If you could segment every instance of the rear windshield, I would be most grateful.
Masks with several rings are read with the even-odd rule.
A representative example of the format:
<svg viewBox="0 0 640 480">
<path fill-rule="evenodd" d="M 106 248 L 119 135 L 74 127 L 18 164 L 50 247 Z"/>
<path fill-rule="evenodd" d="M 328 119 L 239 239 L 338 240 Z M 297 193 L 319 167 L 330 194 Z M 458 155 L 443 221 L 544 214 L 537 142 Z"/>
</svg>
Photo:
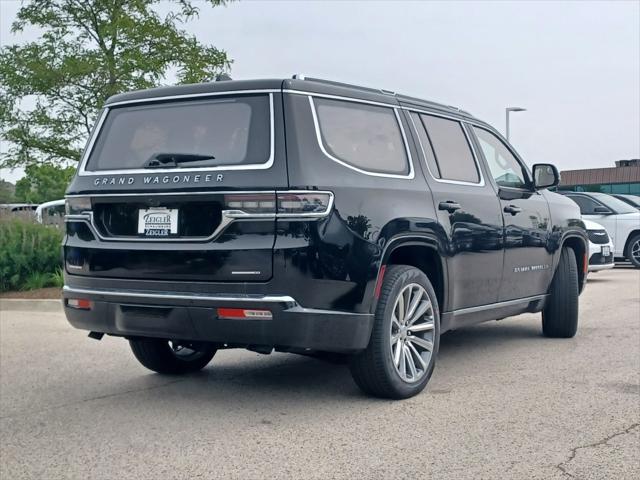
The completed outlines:
<svg viewBox="0 0 640 480">
<path fill-rule="evenodd" d="M 163 167 L 184 168 L 265 164 L 270 158 L 270 104 L 268 95 L 251 95 L 253 96 L 230 97 L 119 107 L 110 110 L 102 127 L 87 164 L 86 170 L 93 171 Z"/>
</svg>

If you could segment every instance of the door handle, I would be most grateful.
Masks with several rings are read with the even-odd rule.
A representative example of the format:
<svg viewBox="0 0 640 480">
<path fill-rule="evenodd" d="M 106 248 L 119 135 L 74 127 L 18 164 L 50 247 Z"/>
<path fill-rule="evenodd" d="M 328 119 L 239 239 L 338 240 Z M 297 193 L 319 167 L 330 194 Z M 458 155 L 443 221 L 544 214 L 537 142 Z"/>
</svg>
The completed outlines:
<svg viewBox="0 0 640 480">
<path fill-rule="evenodd" d="M 506 213 L 510 213 L 512 216 L 522 212 L 522 208 L 514 205 L 508 205 L 504 207 L 504 212 Z"/>
<path fill-rule="evenodd" d="M 462 208 L 460 204 L 454 201 L 443 201 L 439 203 L 438 208 L 440 210 L 445 210 L 449 212 L 450 213 L 452 213 Z"/>
</svg>

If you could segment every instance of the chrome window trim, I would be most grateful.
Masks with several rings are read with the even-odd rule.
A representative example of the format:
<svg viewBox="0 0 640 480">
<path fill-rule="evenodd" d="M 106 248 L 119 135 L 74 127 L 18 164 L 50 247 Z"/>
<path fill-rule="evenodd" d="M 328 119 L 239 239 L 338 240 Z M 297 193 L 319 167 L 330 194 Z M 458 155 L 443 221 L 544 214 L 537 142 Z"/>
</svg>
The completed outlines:
<svg viewBox="0 0 640 480">
<path fill-rule="evenodd" d="M 272 167 L 275 159 L 275 119 L 273 94 L 279 90 L 239 90 L 224 92 L 213 92 L 204 94 L 182 95 L 167 97 L 161 97 L 114 103 L 105 107 L 102 112 L 81 159 L 78 171 L 78 176 L 88 176 L 146 174 L 186 172 L 203 172 L 253 170 L 264 170 Z M 245 94 L 252 93 L 268 93 L 269 98 L 270 138 L 269 157 L 265 163 L 257 164 L 199 167 L 185 168 L 178 168 L 146 169 L 142 168 L 128 169 L 119 169 L 92 171 L 86 170 L 86 166 L 108 113 L 111 107 L 119 105 L 139 103 L 146 103 L 164 100 L 178 99 L 180 100 L 200 97 Z"/>
<path fill-rule="evenodd" d="M 85 223 L 98 239 L 105 242 L 146 242 L 183 243 L 187 242 L 198 243 L 211 241 L 216 239 L 233 223 L 240 221 L 259 221 L 283 219 L 289 221 L 317 220 L 329 216 L 333 208 L 335 199 L 333 192 L 329 191 L 303 190 L 284 190 L 278 191 L 272 190 L 270 191 L 199 192 L 196 194 L 222 194 L 227 195 L 261 193 L 273 194 L 276 198 L 278 193 L 284 193 L 303 194 L 308 193 L 329 195 L 329 202 L 324 212 L 299 213 L 278 213 L 276 209 L 275 213 L 248 213 L 241 210 L 222 210 L 220 223 L 211 235 L 204 237 L 195 237 L 179 238 L 175 237 L 159 238 L 129 237 L 106 237 L 100 233 L 95 223 L 93 212 L 89 211 L 78 214 L 69 214 L 64 216 L 65 223 L 70 222 Z M 163 195 L 190 195 L 196 193 L 178 192 L 171 192 L 166 194 L 157 192 L 149 194 L 136 193 L 128 194 L 69 195 L 64 198 L 101 196 L 100 197 L 144 196 Z"/>
<path fill-rule="evenodd" d="M 498 131 L 496 132 L 484 125 L 471 124 L 471 128 L 478 128 L 493 135 L 510 153 L 521 167 L 525 173 L 525 182 L 529 185 L 533 185 L 533 177 L 531 172 L 528 167 L 515 151 L 515 150 L 506 139 L 502 138 Z M 522 187 L 513 187 L 501 186 L 493 179 L 496 186 L 500 188 L 508 188 L 516 190 L 529 192 L 532 190 L 526 186 Z M 486 162 L 484 152 L 481 153 Z M 477 134 L 473 133 L 475 138 L 478 138 Z M 493 174 L 490 175 L 493 178 Z"/>
<path fill-rule="evenodd" d="M 391 108 L 399 108 L 399 103 L 374 101 L 370 100 L 362 99 L 355 97 L 336 95 L 319 93 L 315 92 L 298 90 L 294 89 L 283 89 L 282 92 L 285 93 L 305 96 L 331 99 L 352 102 L 360 103 Z"/>
<path fill-rule="evenodd" d="M 126 100 L 107 104 L 106 107 L 109 107 L 125 105 L 141 103 L 150 103 L 160 101 L 179 100 L 187 98 L 198 98 L 214 96 L 220 96 L 238 94 L 280 93 L 281 89 L 254 89 L 252 90 L 234 90 L 214 92 L 206 92 L 190 94 L 143 98 L 130 100 Z"/>
<path fill-rule="evenodd" d="M 315 95 L 308 95 L 309 102 L 313 119 L 314 127 L 318 144 L 323 154 L 332 161 L 359 173 L 371 176 L 387 178 L 412 179 L 415 177 L 415 173 L 412 156 L 410 150 L 406 135 L 397 107 L 392 105 L 379 103 L 362 101 L 345 97 L 338 97 L 313 94 Z M 392 109 L 396 118 L 403 142 L 406 156 L 409 166 L 409 172 L 405 175 L 368 171 L 352 165 L 330 154 L 325 148 L 321 133 L 315 104 L 313 98 L 315 96 L 325 98 L 330 98 L 355 103 L 365 103 Z"/>
<path fill-rule="evenodd" d="M 426 166 L 430 176 L 435 181 L 440 183 L 478 187 L 483 187 L 486 185 L 481 167 L 479 161 L 477 153 L 469 135 L 465 124 L 466 123 L 452 117 L 443 117 L 459 123 L 469 146 L 480 178 L 479 182 L 470 182 L 437 178 L 433 174 L 426 159 L 426 153 L 416 126 L 411 113 L 422 114 L 428 115 L 428 113 L 409 110 L 409 117 L 417 138 L 423 157 L 423 162 Z"/>
</svg>

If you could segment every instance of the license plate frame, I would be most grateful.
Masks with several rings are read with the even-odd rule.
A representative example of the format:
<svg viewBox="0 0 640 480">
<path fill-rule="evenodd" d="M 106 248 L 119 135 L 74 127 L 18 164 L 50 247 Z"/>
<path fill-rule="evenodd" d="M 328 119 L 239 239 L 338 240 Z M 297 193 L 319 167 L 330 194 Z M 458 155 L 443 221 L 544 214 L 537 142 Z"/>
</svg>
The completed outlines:
<svg viewBox="0 0 640 480">
<path fill-rule="evenodd" d="M 179 210 L 162 207 L 153 207 L 146 209 L 139 209 L 138 214 L 138 234 L 146 238 L 164 238 L 178 235 L 178 224 Z"/>
<path fill-rule="evenodd" d="M 601 256 L 606 257 L 610 256 L 611 254 L 610 246 L 602 246 L 601 249 Z"/>
</svg>

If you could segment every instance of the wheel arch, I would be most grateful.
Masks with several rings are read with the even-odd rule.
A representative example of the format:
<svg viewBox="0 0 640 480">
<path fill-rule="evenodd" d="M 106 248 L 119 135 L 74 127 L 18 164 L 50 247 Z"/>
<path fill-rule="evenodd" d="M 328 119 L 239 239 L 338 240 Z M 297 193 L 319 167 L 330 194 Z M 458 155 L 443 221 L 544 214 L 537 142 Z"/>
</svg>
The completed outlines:
<svg viewBox="0 0 640 480">
<path fill-rule="evenodd" d="M 578 273 L 580 292 L 582 291 L 586 282 L 586 278 L 588 271 L 588 244 L 584 237 L 576 234 L 577 235 L 567 235 L 563 240 L 559 252 L 561 253 L 563 248 L 566 247 L 572 250 L 575 256 L 578 269 Z M 558 268 L 560 255 L 558 255 L 558 259 L 556 262 L 554 271 Z"/>
<path fill-rule="evenodd" d="M 392 265 L 408 265 L 417 268 L 427 275 L 435 291 L 440 310 L 443 311 L 448 299 L 448 279 L 446 261 L 440 253 L 437 240 L 428 236 L 408 236 L 394 239 L 388 243 L 383 253 L 376 279 L 376 287 L 371 309 L 372 314 L 377 306 L 378 298 L 377 294 L 384 279 L 384 273 L 387 266 Z"/>
</svg>

